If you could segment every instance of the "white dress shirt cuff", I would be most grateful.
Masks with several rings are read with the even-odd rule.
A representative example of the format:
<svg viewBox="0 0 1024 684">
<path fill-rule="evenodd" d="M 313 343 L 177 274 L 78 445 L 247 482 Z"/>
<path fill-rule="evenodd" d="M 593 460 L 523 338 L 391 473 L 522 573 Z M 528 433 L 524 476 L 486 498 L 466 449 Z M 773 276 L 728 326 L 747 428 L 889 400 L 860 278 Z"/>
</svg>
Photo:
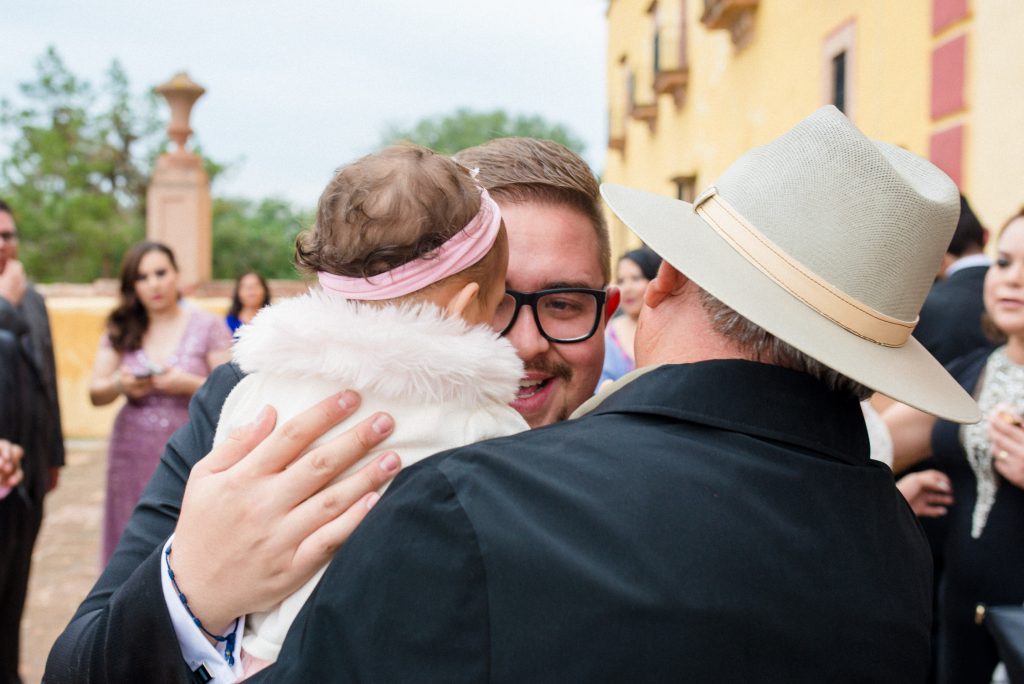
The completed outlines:
<svg viewBox="0 0 1024 684">
<path fill-rule="evenodd" d="M 243 670 L 240 654 L 245 618 L 240 618 L 235 629 L 235 662 L 233 666 L 229 665 L 224 657 L 224 642 L 218 642 L 215 648 L 195 623 L 180 599 L 170 579 L 166 552 L 173 539 L 173 534 L 164 545 L 161 561 L 161 580 L 164 597 L 183 658 L 194 673 L 202 666 L 217 684 L 227 684 L 241 679 Z"/>
</svg>

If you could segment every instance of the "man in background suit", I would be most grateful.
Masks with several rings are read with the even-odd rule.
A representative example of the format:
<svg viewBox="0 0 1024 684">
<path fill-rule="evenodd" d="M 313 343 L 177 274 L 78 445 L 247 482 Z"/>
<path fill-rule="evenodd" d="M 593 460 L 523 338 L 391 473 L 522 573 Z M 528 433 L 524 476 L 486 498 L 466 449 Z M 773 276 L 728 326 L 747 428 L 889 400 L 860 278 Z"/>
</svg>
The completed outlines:
<svg viewBox="0 0 1024 684">
<path fill-rule="evenodd" d="M 982 293 L 984 281 L 990 262 L 983 252 L 986 233 L 970 206 L 966 198 L 960 195 L 961 211 L 956 230 L 947 250 L 938 279 L 931 289 L 920 312 L 920 319 L 913 336 L 944 365 L 973 350 L 993 344 L 983 333 L 981 322 L 984 309 Z"/>
<path fill-rule="evenodd" d="M 0 500 L 0 528 L 3 534 L 0 556 L 0 682 L 7 684 L 21 682 L 18 672 L 20 620 L 26 595 L 33 546 L 41 524 L 44 495 L 56 486 L 59 469 L 64 463 L 64 449 L 57 398 L 55 363 L 46 308 L 42 297 L 27 279 L 21 264 L 17 259 L 18 235 L 13 213 L 7 204 L 0 200 L 0 329 L 8 339 L 6 362 L 17 367 L 10 370 L 17 388 L 14 394 L 2 397 L 1 410 L 20 413 L 10 427 L 14 434 L 1 435 L 22 446 L 24 479 L 17 490 Z"/>
</svg>

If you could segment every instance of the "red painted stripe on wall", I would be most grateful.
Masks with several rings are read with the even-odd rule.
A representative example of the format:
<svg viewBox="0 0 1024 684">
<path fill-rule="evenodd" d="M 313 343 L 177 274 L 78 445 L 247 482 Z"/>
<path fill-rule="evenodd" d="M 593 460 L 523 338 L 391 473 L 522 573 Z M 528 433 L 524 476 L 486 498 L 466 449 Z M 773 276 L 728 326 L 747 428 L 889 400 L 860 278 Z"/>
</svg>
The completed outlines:
<svg viewBox="0 0 1024 684">
<path fill-rule="evenodd" d="M 968 0 L 933 0 L 932 7 L 932 29 L 933 35 L 938 33 L 946 27 L 967 16 L 968 10 Z"/>
<path fill-rule="evenodd" d="M 944 171 L 958 186 L 962 187 L 962 165 L 963 161 L 964 125 L 960 124 L 933 134 L 930 139 L 929 152 L 930 161 Z"/>
<path fill-rule="evenodd" d="M 935 119 L 964 109 L 965 103 L 966 35 L 961 35 L 933 49 L 931 69 L 931 117 Z"/>
</svg>

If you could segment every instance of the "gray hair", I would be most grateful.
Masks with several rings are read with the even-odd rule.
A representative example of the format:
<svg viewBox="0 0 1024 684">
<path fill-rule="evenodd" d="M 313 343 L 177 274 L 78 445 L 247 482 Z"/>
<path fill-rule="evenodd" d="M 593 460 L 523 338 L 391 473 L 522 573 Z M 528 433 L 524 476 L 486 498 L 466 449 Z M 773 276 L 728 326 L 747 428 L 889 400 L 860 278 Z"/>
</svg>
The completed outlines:
<svg viewBox="0 0 1024 684">
<path fill-rule="evenodd" d="M 875 394 L 873 390 L 839 373 L 771 334 L 742 316 L 705 290 L 700 289 L 699 300 L 708 316 L 714 331 L 736 344 L 755 361 L 777 365 L 806 373 L 822 381 L 833 391 L 853 393 L 859 400 L 864 400 Z"/>
</svg>

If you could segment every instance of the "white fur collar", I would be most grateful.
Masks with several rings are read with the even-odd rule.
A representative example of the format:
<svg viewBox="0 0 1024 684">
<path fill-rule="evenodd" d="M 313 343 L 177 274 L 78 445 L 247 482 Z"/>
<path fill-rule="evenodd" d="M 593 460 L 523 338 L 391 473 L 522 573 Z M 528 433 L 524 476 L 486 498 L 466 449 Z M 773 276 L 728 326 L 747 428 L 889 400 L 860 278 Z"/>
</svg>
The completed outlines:
<svg viewBox="0 0 1024 684">
<path fill-rule="evenodd" d="M 315 290 L 304 295 L 280 301 L 260 311 L 251 324 L 241 327 L 233 351 L 234 359 L 245 373 L 266 372 L 288 375 L 298 383 L 305 377 L 327 378 L 337 383 L 339 390 L 347 387 L 378 392 L 383 398 L 423 397 L 429 401 L 446 401 L 473 406 L 488 402 L 511 403 L 524 369 L 511 344 L 485 326 L 469 326 L 460 318 L 445 318 L 441 309 L 430 302 L 378 307 L 352 302 Z"/>
</svg>

